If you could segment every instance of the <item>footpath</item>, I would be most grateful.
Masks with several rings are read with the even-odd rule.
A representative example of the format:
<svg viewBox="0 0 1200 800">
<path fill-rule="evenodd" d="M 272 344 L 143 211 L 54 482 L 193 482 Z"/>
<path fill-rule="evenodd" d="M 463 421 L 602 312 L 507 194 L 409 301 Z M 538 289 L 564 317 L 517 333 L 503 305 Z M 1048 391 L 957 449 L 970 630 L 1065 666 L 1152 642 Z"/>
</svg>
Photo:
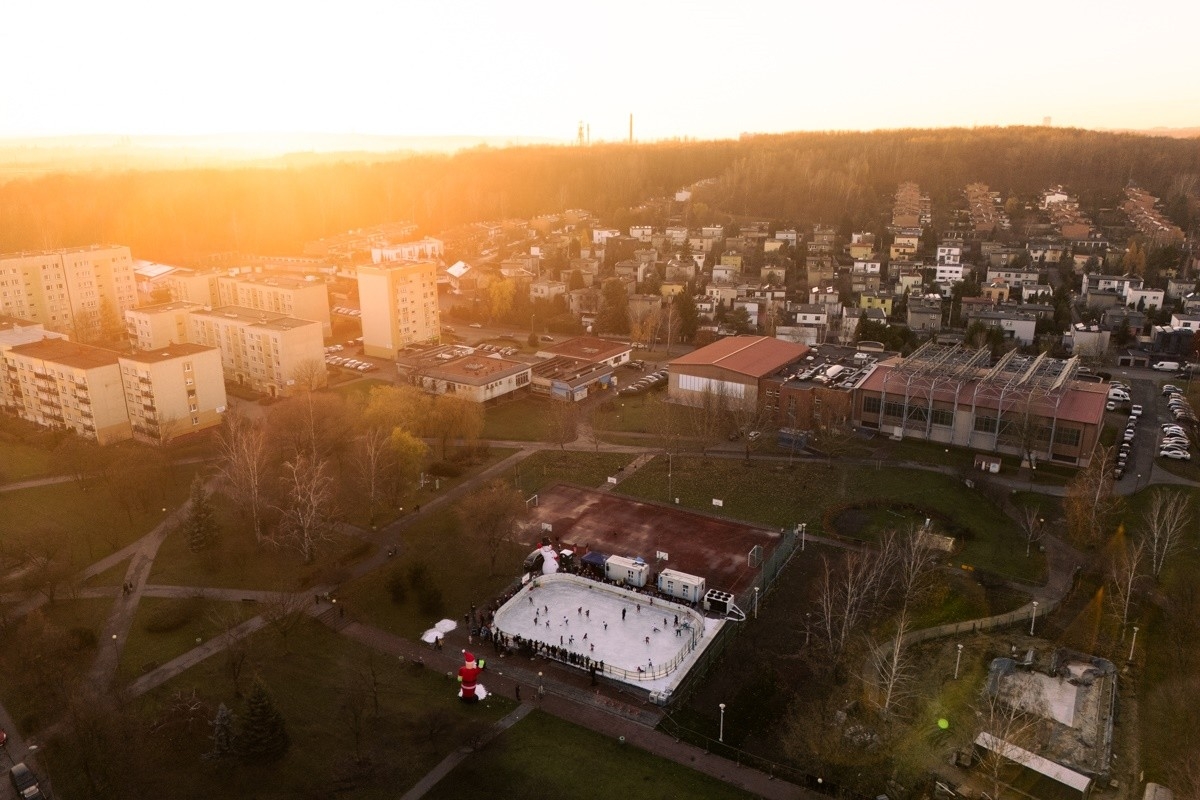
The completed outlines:
<svg viewBox="0 0 1200 800">
<path fill-rule="evenodd" d="M 649 709 L 612 696 L 614 691 L 608 687 L 573 686 L 561 675 L 562 669 L 556 666 L 553 675 L 536 667 L 536 661 L 524 666 L 517 657 L 491 658 L 480 681 L 489 692 L 515 698 L 519 688 L 526 705 L 672 761 L 769 800 L 817 800 L 824 796 L 706 751 L 702 748 L 683 742 L 655 729 L 663 713 L 657 708 Z M 462 662 L 454 648 L 438 652 L 370 625 L 354 622 L 341 627 L 342 634 L 376 650 L 447 674 L 447 691 L 455 691 L 453 676 Z M 403 797 L 414 800 L 424 794 L 455 766 L 467 757 L 466 753 L 453 753 Z M 506 728 L 517 722 L 507 717 L 498 724 Z M 478 646 L 479 652 L 486 652 L 486 646 Z"/>
</svg>

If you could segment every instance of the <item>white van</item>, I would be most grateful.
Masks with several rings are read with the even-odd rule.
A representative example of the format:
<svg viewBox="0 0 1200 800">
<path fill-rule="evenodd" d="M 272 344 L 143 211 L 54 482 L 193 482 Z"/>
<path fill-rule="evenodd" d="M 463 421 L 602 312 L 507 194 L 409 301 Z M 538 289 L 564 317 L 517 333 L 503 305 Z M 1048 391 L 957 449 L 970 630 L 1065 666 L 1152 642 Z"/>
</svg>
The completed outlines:
<svg viewBox="0 0 1200 800">
<path fill-rule="evenodd" d="M 1107 398 L 1109 401 L 1130 402 L 1130 395 L 1125 390 L 1118 388 L 1113 388 L 1108 391 Z"/>
<path fill-rule="evenodd" d="M 1151 366 L 1152 369 L 1160 371 L 1176 371 L 1180 369 L 1180 362 L 1174 361 L 1161 361 Z"/>
</svg>

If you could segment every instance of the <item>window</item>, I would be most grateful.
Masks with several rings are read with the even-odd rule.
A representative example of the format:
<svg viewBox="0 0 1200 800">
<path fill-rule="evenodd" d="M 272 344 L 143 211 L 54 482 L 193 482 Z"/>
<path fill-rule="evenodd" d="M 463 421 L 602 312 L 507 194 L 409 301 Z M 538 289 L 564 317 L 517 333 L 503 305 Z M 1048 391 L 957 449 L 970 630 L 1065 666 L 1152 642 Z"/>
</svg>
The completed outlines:
<svg viewBox="0 0 1200 800">
<path fill-rule="evenodd" d="M 954 419 L 954 411 L 950 409 L 934 409 L 932 413 L 933 424 L 941 426 L 952 426 Z"/>
<path fill-rule="evenodd" d="M 1054 437 L 1055 443 L 1070 446 L 1078 446 L 1081 440 L 1081 431 L 1077 429 L 1057 429 Z"/>
<path fill-rule="evenodd" d="M 877 414 L 881 408 L 881 398 L 872 396 L 866 396 L 863 401 L 863 412 L 866 413 Z"/>
<path fill-rule="evenodd" d="M 992 433 L 996 432 L 997 421 L 995 417 L 977 416 L 974 422 L 974 430 L 977 432 Z"/>
<path fill-rule="evenodd" d="M 193 426 L 198 425 L 200 420 L 199 421 L 199 417 L 194 416 L 191 418 L 192 424 Z"/>
</svg>

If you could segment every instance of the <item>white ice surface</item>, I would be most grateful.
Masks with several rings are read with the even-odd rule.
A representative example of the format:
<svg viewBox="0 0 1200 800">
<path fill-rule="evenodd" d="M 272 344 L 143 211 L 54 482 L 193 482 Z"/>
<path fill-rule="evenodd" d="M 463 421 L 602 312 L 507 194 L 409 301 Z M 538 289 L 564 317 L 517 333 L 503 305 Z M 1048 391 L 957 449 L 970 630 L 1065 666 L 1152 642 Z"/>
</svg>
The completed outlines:
<svg viewBox="0 0 1200 800">
<path fill-rule="evenodd" d="M 498 610 L 495 617 L 496 626 L 503 633 L 556 646 L 560 645 L 568 650 L 635 674 L 625 681 L 647 690 L 671 689 L 679 683 L 725 620 L 707 619 L 686 605 L 670 602 L 640 594 L 572 575 L 561 574 L 541 577 L 524 587 Z M 667 674 L 651 679 L 650 673 L 659 672 L 689 646 L 693 631 L 704 630 L 695 649 Z M 677 637 L 674 622 L 676 615 L 692 629 L 681 628 Z M 636 678 L 638 666 L 646 670 L 641 679 Z"/>
</svg>

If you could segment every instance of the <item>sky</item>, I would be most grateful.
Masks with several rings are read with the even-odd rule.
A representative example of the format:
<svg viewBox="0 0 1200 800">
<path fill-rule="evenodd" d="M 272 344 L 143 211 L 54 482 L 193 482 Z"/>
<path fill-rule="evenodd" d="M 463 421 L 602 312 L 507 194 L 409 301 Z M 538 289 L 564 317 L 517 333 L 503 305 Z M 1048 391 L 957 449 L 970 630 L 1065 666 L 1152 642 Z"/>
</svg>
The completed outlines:
<svg viewBox="0 0 1200 800">
<path fill-rule="evenodd" d="M 422 136 L 466 135 L 574 138 L 580 120 L 590 125 L 592 141 L 626 139 L 631 112 L 637 140 L 735 137 L 745 132 L 1030 124 L 1100 128 L 1192 127 L 1200 125 L 1200 49 L 1173 32 L 1200 30 L 1200 4 L 1189 0 L 1124 2 L 1056 0 L 860 2 L 607 0 L 603 2 L 435 0 L 169 0 L 6 0 L 0 8 L 0 138 L 92 134 L 171 135 L 322 133 Z"/>
</svg>

